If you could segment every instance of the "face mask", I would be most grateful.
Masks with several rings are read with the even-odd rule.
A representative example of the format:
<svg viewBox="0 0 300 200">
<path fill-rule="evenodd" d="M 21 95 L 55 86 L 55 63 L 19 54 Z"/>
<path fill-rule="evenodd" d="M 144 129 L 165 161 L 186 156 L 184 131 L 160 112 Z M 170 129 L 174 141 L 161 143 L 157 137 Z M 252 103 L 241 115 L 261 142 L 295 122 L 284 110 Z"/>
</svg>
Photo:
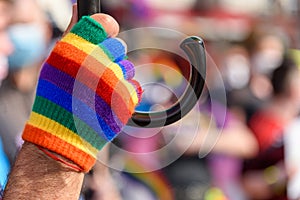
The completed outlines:
<svg viewBox="0 0 300 200">
<path fill-rule="evenodd" d="M 254 58 L 253 63 L 255 68 L 259 73 L 268 74 L 269 74 L 276 68 L 281 64 L 283 58 L 283 54 L 281 51 L 269 49 L 267 49 L 256 53 L 254 56 Z"/>
<path fill-rule="evenodd" d="M 226 78 L 230 88 L 233 89 L 240 89 L 246 86 L 248 83 L 250 79 L 250 71 L 249 60 L 245 57 L 241 55 L 233 55 L 229 57 L 228 57 L 225 62 L 226 71 L 225 72 Z"/>
<path fill-rule="evenodd" d="M 46 42 L 44 33 L 41 27 L 35 24 L 26 23 L 24 24 L 20 24 L 12 25 L 9 29 L 9 35 L 12 42 L 14 46 L 14 52 L 8 57 L 9 67 L 11 69 L 17 69 L 29 66 L 41 60 L 46 51 Z"/>
</svg>

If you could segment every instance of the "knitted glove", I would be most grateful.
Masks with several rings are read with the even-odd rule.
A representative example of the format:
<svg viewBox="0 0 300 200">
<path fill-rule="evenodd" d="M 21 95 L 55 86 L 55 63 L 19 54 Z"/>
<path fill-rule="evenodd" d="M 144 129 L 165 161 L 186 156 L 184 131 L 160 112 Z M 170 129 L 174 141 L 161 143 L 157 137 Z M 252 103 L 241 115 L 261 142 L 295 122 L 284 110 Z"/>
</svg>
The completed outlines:
<svg viewBox="0 0 300 200">
<path fill-rule="evenodd" d="M 134 72 L 134 65 L 126 59 L 125 47 L 119 39 L 109 38 L 103 26 L 96 21 L 97 17 L 83 17 L 56 45 L 43 66 L 39 78 L 35 100 L 30 117 L 25 127 L 23 134 L 23 139 L 45 149 L 60 155 L 75 163 L 85 172 L 89 171 L 95 163 L 97 154 L 102 148 L 107 143 L 114 139 L 123 126 L 127 123 L 140 99 L 141 93 L 139 83 L 133 80 Z"/>
</svg>

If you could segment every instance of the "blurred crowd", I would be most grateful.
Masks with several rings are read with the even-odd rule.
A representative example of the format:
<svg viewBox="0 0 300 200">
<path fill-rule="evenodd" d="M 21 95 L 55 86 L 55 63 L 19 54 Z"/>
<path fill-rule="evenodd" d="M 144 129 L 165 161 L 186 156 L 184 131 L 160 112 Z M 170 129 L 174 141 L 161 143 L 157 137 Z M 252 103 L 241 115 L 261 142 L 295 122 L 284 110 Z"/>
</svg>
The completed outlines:
<svg viewBox="0 0 300 200">
<path fill-rule="evenodd" d="M 250 2 L 235 0 L 112 0 L 100 2 L 102 11 L 115 17 L 120 24 L 121 30 L 120 36 L 128 45 L 128 57 L 136 66 L 136 76 L 144 88 L 143 100 L 137 109 L 145 111 L 163 109 L 175 103 L 185 90 L 190 71 L 190 65 L 178 47 L 184 37 L 190 35 L 200 36 L 204 40 L 206 51 L 206 77 L 205 88 L 196 106 L 183 120 L 169 126 L 160 128 L 140 128 L 126 127 L 117 139 L 99 155 L 99 161 L 91 172 L 86 175 L 80 199 L 85 200 L 103 199 L 146 200 L 268 200 L 300 199 L 300 116 L 300 50 L 300 22 L 300 3 L 296 0 L 254 0 Z M 66 28 L 71 17 L 71 5 L 76 1 L 66 0 L 0 0 L 0 195 L 5 186 L 10 169 L 22 144 L 21 134 L 25 123 L 30 113 L 35 91 L 36 82 L 41 64 Z M 111 177 L 104 177 L 102 171 L 104 164 L 110 167 Z"/>
</svg>

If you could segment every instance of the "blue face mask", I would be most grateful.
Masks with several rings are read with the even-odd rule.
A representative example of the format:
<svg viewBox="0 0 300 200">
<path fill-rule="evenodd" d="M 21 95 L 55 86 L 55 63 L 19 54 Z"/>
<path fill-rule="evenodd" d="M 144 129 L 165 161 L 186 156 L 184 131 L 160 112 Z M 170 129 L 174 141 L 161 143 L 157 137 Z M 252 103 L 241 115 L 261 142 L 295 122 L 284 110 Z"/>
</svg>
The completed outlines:
<svg viewBox="0 0 300 200">
<path fill-rule="evenodd" d="M 27 23 L 22 24 L 16 24 L 11 26 L 8 31 L 11 40 L 14 46 L 14 52 L 8 57 L 9 69 L 17 69 L 25 67 L 30 66 L 36 62 L 41 60 L 45 54 L 46 50 L 46 42 L 44 33 L 42 29 L 39 25 Z"/>
</svg>

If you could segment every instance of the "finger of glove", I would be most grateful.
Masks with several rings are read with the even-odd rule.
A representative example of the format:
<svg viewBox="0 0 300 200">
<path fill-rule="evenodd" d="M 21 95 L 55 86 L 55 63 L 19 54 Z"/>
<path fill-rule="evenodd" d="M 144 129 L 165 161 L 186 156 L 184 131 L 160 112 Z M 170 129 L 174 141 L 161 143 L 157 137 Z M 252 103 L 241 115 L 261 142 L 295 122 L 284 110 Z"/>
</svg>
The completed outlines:
<svg viewBox="0 0 300 200">
<path fill-rule="evenodd" d="M 127 47 L 125 42 L 119 38 L 108 38 L 98 45 L 99 47 L 103 49 L 103 50 L 107 55 L 111 61 L 116 62 L 118 62 L 126 58 L 126 51 Z"/>
<path fill-rule="evenodd" d="M 122 70 L 123 74 L 123 77 L 128 80 L 133 78 L 135 74 L 135 69 L 133 63 L 127 60 L 123 60 L 126 58 L 127 47 L 125 42 L 119 38 L 108 38 L 98 45 L 106 53 L 110 60 L 117 63 Z M 115 65 L 114 66 L 110 66 L 110 68 L 114 71 L 118 70 Z"/>
<path fill-rule="evenodd" d="M 96 45 L 102 42 L 107 38 L 116 36 L 119 30 L 119 26 L 117 22 L 110 16 L 105 14 L 99 13 L 101 14 L 96 14 L 90 17 L 89 16 L 85 16 L 80 19 L 78 23 L 74 25 L 70 32 L 90 42 L 91 43 Z"/>
<path fill-rule="evenodd" d="M 125 105 L 130 115 L 133 114 L 135 108 L 141 100 L 142 90 L 140 85 L 137 81 L 133 80 L 128 81 L 126 80 L 121 80 L 120 82 L 115 85 L 115 90 L 113 94 L 112 93 L 111 103 L 112 109 L 116 111 L 117 113 L 120 108 L 120 103 L 122 100 L 122 105 Z M 122 99 L 120 102 L 119 97 Z M 126 91 L 124 90 L 126 87 Z"/>
<path fill-rule="evenodd" d="M 142 96 L 143 91 L 141 86 L 139 82 L 137 80 L 131 79 L 133 80 L 128 80 L 128 81 L 134 88 L 137 95 L 138 101 L 138 103 L 140 103 Z"/>
<path fill-rule="evenodd" d="M 131 62 L 127 60 L 123 60 L 117 63 L 121 68 L 124 76 L 124 78 L 127 80 L 129 80 L 133 79 L 134 75 L 135 77 L 135 67 L 132 62 Z"/>
<path fill-rule="evenodd" d="M 108 66 L 107 64 L 107 68 L 114 72 L 115 75 L 120 79 L 130 80 L 134 77 L 135 73 L 135 68 L 132 62 L 131 62 L 127 60 L 123 60 L 117 63 L 111 62 Z"/>
</svg>

